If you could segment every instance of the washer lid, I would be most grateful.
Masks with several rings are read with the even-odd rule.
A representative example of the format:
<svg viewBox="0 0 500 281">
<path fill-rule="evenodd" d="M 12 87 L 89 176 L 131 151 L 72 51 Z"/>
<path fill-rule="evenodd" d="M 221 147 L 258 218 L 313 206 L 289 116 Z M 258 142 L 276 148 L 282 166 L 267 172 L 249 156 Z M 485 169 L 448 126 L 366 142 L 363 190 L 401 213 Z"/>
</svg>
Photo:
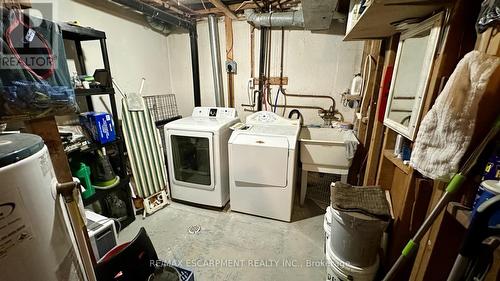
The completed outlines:
<svg viewBox="0 0 500 281">
<path fill-rule="evenodd" d="M 10 134 L 0 135 L 0 168 L 15 163 L 32 155 L 36 153 L 42 149 L 44 145 L 42 138 L 36 135 L 20 133 L 21 134 Z"/>
</svg>

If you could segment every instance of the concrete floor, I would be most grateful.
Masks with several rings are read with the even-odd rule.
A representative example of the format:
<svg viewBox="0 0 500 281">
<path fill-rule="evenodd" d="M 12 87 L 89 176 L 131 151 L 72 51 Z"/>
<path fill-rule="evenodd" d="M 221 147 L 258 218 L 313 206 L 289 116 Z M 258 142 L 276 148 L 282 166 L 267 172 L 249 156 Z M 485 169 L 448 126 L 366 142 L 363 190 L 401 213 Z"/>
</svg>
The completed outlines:
<svg viewBox="0 0 500 281">
<path fill-rule="evenodd" d="M 131 240 L 137 234 L 140 227 L 145 227 L 161 260 L 194 270 L 196 281 L 226 281 L 302 280 L 326 280 L 326 273 L 324 248 L 323 211 L 311 201 L 306 201 L 306 207 L 294 206 L 293 222 L 289 223 L 228 211 L 211 210 L 174 202 L 170 205 L 143 220 L 141 216 L 137 216 L 136 220 L 120 233 L 119 241 L 123 242 Z M 195 234 L 188 233 L 191 226 L 200 226 L 201 230 Z"/>
</svg>

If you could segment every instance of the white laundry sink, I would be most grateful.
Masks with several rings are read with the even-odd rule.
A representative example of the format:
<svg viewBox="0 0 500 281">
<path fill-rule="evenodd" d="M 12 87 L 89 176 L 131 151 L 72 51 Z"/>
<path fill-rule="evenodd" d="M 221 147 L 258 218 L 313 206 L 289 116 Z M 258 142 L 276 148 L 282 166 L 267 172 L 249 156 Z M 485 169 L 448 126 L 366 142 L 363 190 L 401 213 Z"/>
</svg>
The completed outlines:
<svg viewBox="0 0 500 281">
<path fill-rule="evenodd" d="M 299 138 L 300 142 L 300 159 L 304 170 L 321 172 L 324 173 L 346 174 L 351 164 L 351 160 L 347 158 L 346 147 L 346 141 L 352 141 L 358 143 L 357 139 L 352 131 L 338 128 L 318 128 L 302 127 Z"/>
<path fill-rule="evenodd" d="M 346 147 L 346 143 L 357 146 L 359 142 L 352 131 L 338 128 L 318 128 L 302 127 L 299 137 L 300 145 L 300 159 L 302 163 L 301 181 L 300 204 L 303 206 L 307 190 L 307 183 L 308 171 L 341 175 L 341 182 L 346 183 L 348 173 L 352 160 L 347 157 Z"/>
</svg>

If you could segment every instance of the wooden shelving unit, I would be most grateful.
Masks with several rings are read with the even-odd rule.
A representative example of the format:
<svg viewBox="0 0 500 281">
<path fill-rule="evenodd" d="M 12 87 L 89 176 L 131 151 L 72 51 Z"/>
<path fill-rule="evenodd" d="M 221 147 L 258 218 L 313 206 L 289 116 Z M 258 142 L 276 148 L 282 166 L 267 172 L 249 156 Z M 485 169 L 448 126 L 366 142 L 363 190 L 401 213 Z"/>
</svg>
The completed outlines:
<svg viewBox="0 0 500 281">
<path fill-rule="evenodd" d="M 456 221 L 460 223 L 464 228 L 468 228 L 470 222 L 471 214 L 471 210 L 468 208 L 457 202 L 452 202 L 448 204 L 447 208 L 447 212 L 453 217 L 454 217 Z"/>
<path fill-rule="evenodd" d="M 391 0 L 372 0 L 355 23 L 350 30 L 347 31 L 343 41 L 349 41 L 386 38 L 391 36 L 399 32 L 393 24 L 407 19 L 418 18 L 424 18 L 430 15 L 435 11 L 450 5 L 454 2 L 449 0 L 429 1 L 425 1 L 426 4 L 418 4 L 413 1 Z"/>
<path fill-rule="evenodd" d="M 398 168 L 406 174 L 409 175 L 412 171 L 413 170 L 409 165 L 405 165 L 401 159 L 396 157 L 393 152 L 393 150 L 384 150 L 383 154 L 385 158 L 391 162 Z"/>
</svg>

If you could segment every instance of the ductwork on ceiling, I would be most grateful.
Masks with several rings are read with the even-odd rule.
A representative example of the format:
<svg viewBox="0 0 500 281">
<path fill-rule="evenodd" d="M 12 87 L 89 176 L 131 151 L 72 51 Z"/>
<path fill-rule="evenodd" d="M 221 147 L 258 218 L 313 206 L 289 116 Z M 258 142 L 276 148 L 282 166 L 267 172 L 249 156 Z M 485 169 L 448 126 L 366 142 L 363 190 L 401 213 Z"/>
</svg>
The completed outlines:
<svg viewBox="0 0 500 281">
<path fill-rule="evenodd" d="M 283 12 L 263 13 L 257 13 L 252 9 L 248 9 L 244 11 L 247 21 L 253 23 L 257 27 L 293 27 L 304 28 L 304 18 L 302 10 L 294 11 Z"/>
<path fill-rule="evenodd" d="M 146 20 L 152 29 L 161 33 L 165 35 L 169 35 L 172 31 L 172 27 L 171 25 L 164 22 L 156 19 L 150 16 L 145 16 Z"/>
<path fill-rule="evenodd" d="M 339 13 L 337 10 L 339 6 L 339 0 L 302 0 L 302 9 L 283 12 L 259 13 L 256 12 L 252 9 L 248 9 L 244 11 L 247 21 L 258 27 L 268 27 L 303 28 L 307 30 L 329 30 L 332 20 L 345 21 L 345 14 Z"/>
</svg>

